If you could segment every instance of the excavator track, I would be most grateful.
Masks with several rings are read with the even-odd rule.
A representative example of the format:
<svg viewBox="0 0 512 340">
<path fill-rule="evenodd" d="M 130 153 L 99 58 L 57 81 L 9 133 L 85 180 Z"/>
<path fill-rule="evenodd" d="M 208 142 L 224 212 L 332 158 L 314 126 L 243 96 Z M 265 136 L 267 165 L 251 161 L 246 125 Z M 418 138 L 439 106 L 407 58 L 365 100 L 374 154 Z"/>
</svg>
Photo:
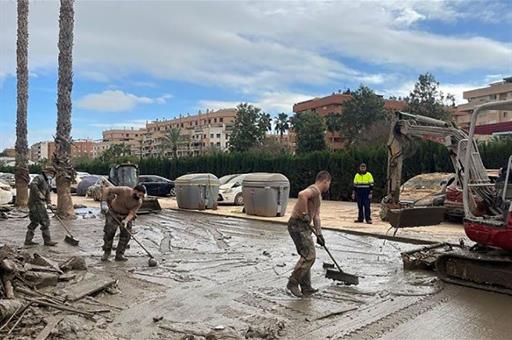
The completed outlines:
<svg viewBox="0 0 512 340">
<path fill-rule="evenodd" d="M 439 276 L 443 281 L 464 286 L 512 295 L 512 254 L 495 254 L 495 251 L 484 252 L 478 251 L 472 251 L 465 249 L 453 249 L 455 250 L 439 255 L 435 263 L 435 268 Z"/>
</svg>

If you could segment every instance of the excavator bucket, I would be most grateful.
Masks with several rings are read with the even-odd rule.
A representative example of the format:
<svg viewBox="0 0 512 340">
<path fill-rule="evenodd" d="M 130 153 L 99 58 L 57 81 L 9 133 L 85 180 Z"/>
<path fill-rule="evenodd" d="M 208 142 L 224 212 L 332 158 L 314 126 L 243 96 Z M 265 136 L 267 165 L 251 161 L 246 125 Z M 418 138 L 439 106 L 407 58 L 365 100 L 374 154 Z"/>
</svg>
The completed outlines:
<svg viewBox="0 0 512 340">
<path fill-rule="evenodd" d="M 138 210 L 138 214 L 143 214 L 156 213 L 162 210 L 157 197 L 153 196 L 149 196 L 144 198 L 142 205 Z"/>
<path fill-rule="evenodd" d="M 392 227 L 397 228 L 401 228 L 425 226 L 436 225 L 440 224 L 444 219 L 446 208 L 442 207 L 415 207 L 413 208 L 391 209 L 387 212 L 387 218 Z"/>
</svg>

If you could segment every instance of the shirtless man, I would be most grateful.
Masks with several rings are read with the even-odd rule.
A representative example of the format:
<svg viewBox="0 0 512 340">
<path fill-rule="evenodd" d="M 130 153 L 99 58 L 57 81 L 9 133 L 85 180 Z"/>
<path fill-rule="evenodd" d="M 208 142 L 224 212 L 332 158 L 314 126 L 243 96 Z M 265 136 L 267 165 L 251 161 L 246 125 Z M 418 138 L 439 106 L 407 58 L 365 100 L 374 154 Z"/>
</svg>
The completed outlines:
<svg viewBox="0 0 512 340">
<path fill-rule="evenodd" d="M 288 230 L 300 257 L 288 281 L 287 288 L 292 294 L 298 297 L 315 293 L 318 290 L 311 287 L 311 274 L 310 270 L 316 259 L 315 247 L 312 235 L 313 227 L 310 225 L 312 220 L 318 245 L 325 246 L 325 241 L 321 232 L 320 212 L 321 194 L 328 191 L 331 183 L 331 175 L 326 171 L 322 171 L 317 174 L 315 183 L 299 193 L 298 198 L 293 210 L 292 215 L 288 223 Z"/>
<path fill-rule="evenodd" d="M 112 249 L 113 239 L 116 233 L 118 227 L 120 227 L 120 235 L 115 258 L 116 261 L 128 261 L 124 254 L 131 236 L 128 231 L 131 232 L 132 222 L 135 217 L 138 210 L 142 204 L 143 198 L 146 192 L 146 188 L 142 185 L 138 185 L 133 188 L 123 186 L 117 187 L 103 187 L 102 191 L 103 199 L 107 203 L 108 209 L 106 213 L 106 219 L 104 229 L 104 244 L 103 246 L 104 254 L 101 259 L 103 261 L 108 261 Z M 122 228 L 116 220 L 116 219 L 122 223 Z"/>
</svg>

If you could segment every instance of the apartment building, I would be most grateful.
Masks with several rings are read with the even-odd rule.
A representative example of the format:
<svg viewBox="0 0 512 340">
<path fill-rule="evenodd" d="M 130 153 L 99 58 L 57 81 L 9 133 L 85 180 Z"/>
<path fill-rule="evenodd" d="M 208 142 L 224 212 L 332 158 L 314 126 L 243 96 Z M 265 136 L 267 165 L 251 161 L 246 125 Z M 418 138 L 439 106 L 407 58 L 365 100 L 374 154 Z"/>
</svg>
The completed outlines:
<svg viewBox="0 0 512 340">
<path fill-rule="evenodd" d="M 128 129 L 116 129 L 106 130 L 102 132 L 103 139 L 101 143 L 99 141 L 96 145 L 96 157 L 102 154 L 101 153 L 107 149 L 112 145 L 120 144 L 124 144 L 130 147 L 131 155 L 139 157 L 141 156 L 142 148 L 142 143 L 147 130 L 146 128 L 134 129 L 133 127 Z"/>
<path fill-rule="evenodd" d="M 42 141 L 31 145 L 30 150 L 30 158 L 33 162 L 37 162 L 45 160 L 50 160 L 56 148 L 54 141 Z M 75 158 L 84 157 L 93 158 L 93 151 L 94 141 L 85 139 L 83 140 L 76 140 L 72 142 L 71 149 L 71 158 Z"/>
<path fill-rule="evenodd" d="M 485 87 L 463 92 L 463 98 L 469 102 L 457 106 L 454 118 L 458 126 L 465 129 L 469 128 L 472 113 L 476 106 L 492 101 L 512 99 L 512 76 Z M 489 136 L 503 134 L 512 134 L 512 111 L 490 111 L 480 115 L 477 120 L 475 133 L 484 136 Z"/>
<path fill-rule="evenodd" d="M 196 115 L 181 116 L 170 120 L 158 120 L 146 123 L 146 131 L 142 139 L 142 151 L 143 157 L 156 156 L 170 156 L 173 151 L 165 147 L 165 138 L 171 129 L 180 129 L 181 139 L 177 150 L 178 156 L 183 156 L 198 155 L 203 153 L 212 148 L 222 150 L 226 150 L 229 146 L 229 139 L 237 112 L 235 108 L 214 111 L 200 112 Z"/>
<path fill-rule="evenodd" d="M 315 98 L 294 104 L 293 109 L 293 113 L 298 113 L 308 111 L 314 112 L 323 117 L 325 117 L 331 114 L 343 114 L 343 104 L 352 99 L 351 95 L 347 93 L 332 93 L 331 95 L 319 98 Z M 342 141 L 342 136 L 338 133 L 333 133 L 326 131 L 326 141 L 330 148 L 337 150 L 341 149 L 345 146 Z M 407 105 L 405 101 L 399 100 L 385 100 L 384 106 L 387 111 L 402 111 L 406 109 Z M 290 133 L 290 140 L 294 142 L 293 130 Z"/>
</svg>

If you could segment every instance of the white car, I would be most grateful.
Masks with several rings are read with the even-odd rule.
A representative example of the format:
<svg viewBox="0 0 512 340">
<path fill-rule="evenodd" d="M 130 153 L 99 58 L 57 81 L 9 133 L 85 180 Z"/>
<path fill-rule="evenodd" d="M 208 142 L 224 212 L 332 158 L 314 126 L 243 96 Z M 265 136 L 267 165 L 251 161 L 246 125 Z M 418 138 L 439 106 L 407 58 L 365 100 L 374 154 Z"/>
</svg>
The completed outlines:
<svg viewBox="0 0 512 340">
<path fill-rule="evenodd" d="M 0 181 L 0 205 L 8 204 L 12 202 L 13 200 L 13 194 L 11 186 L 2 181 Z"/>
<path fill-rule="evenodd" d="M 230 180 L 224 184 L 220 185 L 219 190 L 218 202 L 220 203 L 233 204 L 241 206 L 244 204 L 242 193 L 242 183 L 247 174 L 243 174 L 235 177 Z"/>
</svg>

